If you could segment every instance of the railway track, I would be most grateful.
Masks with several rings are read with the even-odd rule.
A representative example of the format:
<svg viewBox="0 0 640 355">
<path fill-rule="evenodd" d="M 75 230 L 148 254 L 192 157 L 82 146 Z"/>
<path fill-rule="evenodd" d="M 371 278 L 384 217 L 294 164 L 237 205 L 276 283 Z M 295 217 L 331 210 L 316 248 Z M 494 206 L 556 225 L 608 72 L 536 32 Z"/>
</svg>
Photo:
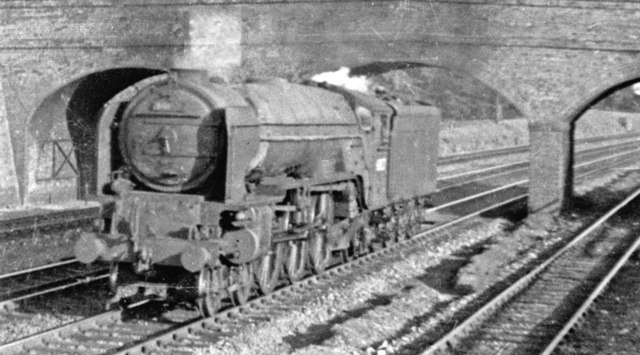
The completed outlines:
<svg viewBox="0 0 640 355">
<path fill-rule="evenodd" d="M 102 267 L 96 267 L 88 268 L 72 259 L 60 262 L 11 273 L 0 276 L 0 309 L 13 309 L 13 303 L 26 299 L 101 280 L 108 278 L 108 268 Z M 528 166 L 527 162 L 519 162 L 492 169 L 483 169 L 459 175 L 450 176 L 439 179 L 440 192 L 435 194 L 434 198 L 438 205 L 458 204 L 456 199 L 471 195 L 469 200 L 476 200 L 475 204 L 498 203 L 501 194 L 495 194 L 492 188 L 485 191 L 472 192 L 462 189 L 453 195 L 452 188 L 490 178 L 494 179 L 501 175 L 511 175 L 523 171 Z M 605 156 L 608 160 L 613 152 L 624 151 L 637 146 L 637 142 L 623 142 L 608 146 L 590 149 L 578 154 L 577 159 L 581 161 L 588 161 Z M 527 180 L 521 180 L 510 187 L 514 189 L 521 188 L 526 184 Z M 65 222 L 69 217 L 69 213 L 65 213 Z M 580 169 L 582 165 L 578 164 L 576 168 Z M 49 219 L 51 225 L 55 219 Z M 80 218 L 87 218 L 83 213 Z M 591 163 L 586 166 L 591 169 Z M 605 141 L 601 137 L 598 141 Z M 473 155 L 466 155 L 468 159 Z M 493 200 L 489 203 L 487 199 Z M 429 212 L 436 212 L 437 209 Z"/>
<path fill-rule="evenodd" d="M 109 269 L 98 265 L 87 266 L 72 259 L 48 265 L 3 275 L 0 278 L 0 310 L 6 310 L 14 307 L 15 303 L 31 298 L 81 285 L 87 284 L 106 279 L 109 274 Z"/>
<path fill-rule="evenodd" d="M 475 160 L 502 157 L 521 153 L 525 153 L 529 151 L 529 145 L 522 145 L 524 146 L 519 146 L 487 150 L 475 152 L 454 154 L 443 156 L 438 159 L 438 165 L 446 165 L 469 162 Z M 585 138 L 576 140 L 576 145 L 595 143 L 601 143 L 609 141 L 617 140 L 636 139 L 640 138 L 637 134 L 619 134 L 621 135 Z"/>
<path fill-rule="evenodd" d="M 577 323 L 569 326 L 569 333 L 564 335 L 552 354 L 562 355 L 619 354 L 636 354 L 638 350 L 637 322 L 638 318 L 638 291 L 640 284 L 640 262 L 636 256 L 632 256 L 628 262 L 620 268 L 606 288 L 600 295 L 592 297 L 580 307 L 587 310 L 584 314 L 577 313 L 573 316 Z"/>
<path fill-rule="evenodd" d="M 637 204 L 640 188 L 596 221 L 567 244 L 473 313 L 460 324 L 432 345 L 424 354 L 493 354 L 497 351 L 502 354 L 551 354 L 571 328 L 576 325 L 584 313 L 640 244 L 640 238 L 636 236 L 616 235 L 604 236 L 601 232 L 603 225 L 633 202 Z M 617 255 L 616 259 L 610 256 Z"/>
<path fill-rule="evenodd" d="M 468 182 L 472 180 L 477 181 L 483 178 L 494 178 L 498 176 L 507 176 L 519 173 L 529 168 L 529 161 L 523 160 L 504 164 L 496 165 L 485 168 L 461 173 L 447 174 L 442 174 L 438 182 L 439 188 L 444 188 Z M 627 150 L 635 150 L 638 146 L 638 141 L 634 140 L 609 145 L 601 147 L 586 149 L 575 154 L 576 164 L 596 159 L 600 157 L 609 155 L 614 156 Z M 479 156 L 475 158 L 479 159 Z"/>
<path fill-rule="evenodd" d="M 35 335 L 0 347 L 0 352 L 10 354 L 30 351 L 35 354 L 42 353 L 51 353 L 52 346 L 57 353 L 121 353 L 125 354 L 148 353 L 153 349 L 152 353 L 191 353 L 194 347 L 202 347 L 215 341 L 232 335 L 235 330 L 245 327 L 252 322 L 271 317 L 275 313 L 284 311 L 296 304 L 296 298 L 302 297 L 312 289 L 316 290 L 325 288 L 337 277 L 345 273 L 354 272 L 395 252 L 412 250 L 421 245 L 435 245 L 446 243 L 452 233 L 450 229 L 461 225 L 465 221 L 477 215 L 498 209 L 507 210 L 517 210 L 518 206 L 523 207 L 526 200 L 522 185 L 527 184 L 525 180 L 511 185 L 483 191 L 473 198 L 469 197 L 458 203 L 446 204 L 424 211 L 425 218 L 438 213 L 459 217 L 438 223 L 435 227 L 420 233 L 413 238 L 331 269 L 319 276 L 312 276 L 299 283 L 287 286 L 269 295 L 252 301 L 242 306 L 230 308 L 212 318 L 198 319 L 197 313 L 185 311 L 176 321 L 166 322 L 168 312 L 150 318 L 166 320 L 159 324 L 148 317 L 134 317 L 137 308 L 121 311 L 110 312 Z M 603 158 L 600 162 L 590 164 L 592 170 L 594 164 L 604 165 L 603 161 L 614 163 L 615 159 Z M 632 157 L 634 153 L 619 154 L 619 160 Z"/>
<path fill-rule="evenodd" d="M 484 169 L 461 174 L 445 176 L 438 180 L 438 191 L 431 196 L 431 200 L 438 206 L 446 205 L 450 201 L 456 201 L 470 195 L 474 196 L 485 191 L 489 196 L 494 186 L 510 186 L 521 191 L 526 188 L 529 180 L 525 177 L 528 167 L 528 162 L 508 164 L 496 168 Z M 626 143 L 610 147 L 591 149 L 577 154 L 574 166 L 574 176 L 577 182 L 608 170 L 617 165 L 623 165 L 627 162 L 633 162 L 640 150 L 636 142 L 630 144 Z"/>
<path fill-rule="evenodd" d="M 100 216 L 100 209 L 99 204 L 86 202 L 84 205 L 59 209 L 43 208 L 21 211 L 10 211 L 0 212 L 0 243 L 10 243 L 7 249 L 14 248 L 21 238 L 31 240 L 35 235 L 52 234 L 57 233 L 63 236 L 59 238 L 69 238 L 68 231 L 93 225 Z M 509 148 L 446 156 L 439 159 L 439 165 L 446 165 L 456 163 L 461 163 L 491 157 L 497 157 L 515 154 L 528 150 L 527 145 Z M 500 170 L 512 170 L 517 167 L 525 168 L 527 162 L 520 162 L 488 169 L 482 172 L 477 172 L 446 176 L 442 180 L 446 186 L 456 183 L 463 183 L 478 177 L 482 174 L 489 176 L 493 175 Z M 0 265 L 1 279 L 15 271 L 30 269 L 32 266 L 20 267 L 15 267 L 9 270 L 5 264 L 9 259 L 25 259 L 15 257 L 15 251 L 9 250 L 4 252 L 13 253 L 2 257 L 6 262 Z M 597 137 L 581 140 L 584 143 L 594 143 L 625 139 L 637 138 L 637 135 L 619 135 L 610 137 Z M 615 143 L 609 147 L 592 149 L 580 154 L 598 153 L 598 149 L 624 149 L 635 142 Z M 57 259 L 64 260 L 64 256 Z"/>
<path fill-rule="evenodd" d="M 59 229 L 61 226 L 65 228 L 76 227 L 86 222 L 93 223 L 94 219 L 99 216 L 100 208 L 97 204 L 93 204 L 61 209 L 53 209 L 37 208 L 32 210 L 4 212 L 0 213 L 0 238 L 14 237 L 17 234 L 27 233 L 30 234 L 38 231 L 43 232 L 49 229 Z"/>
<path fill-rule="evenodd" d="M 70 248 L 76 237 L 77 231 L 94 229 L 101 217 L 101 208 L 99 203 L 91 201 L 55 206 L 42 207 L 25 210 L 6 211 L 0 212 L 0 273 L 0 277 L 17 272 L 59 262 L 70 257 Z"/>
<path fill-rule="evenodd" d="M 622 256 L 617 261 L 610 269 L 579 307 L 573 313 L 569 319 L 551 341 L 541 354 L 553 354 L 563 343 L 572 330 L 576 328 L 584 318 L 585 314 L 591 309 L 597 299 L 601 296 L 608 286 L 618 275 L 623 267 L 640 247 L 640 236 L 624 251 Z"/>
<path fill-rule="evenodd" d="M 195 310 L 178 321 L 167 324 L 151 322 L 146 316 L 142 319 L 134 319 L 129 312 L 137 310 L 109 312 L 20 340 L 16 342 L 0 346 L 0 354 L 17 354 L 27 352 L 31 354 L 49 354 L 53 351 L 66 354 L 99 354 L 103 353 L 124 354 L 146 353 L 153 349 L 153 353 L 182 354 L 191 354 L 195 347 L 205 347 L 211 343 L 233 334 L 235 330 L 245 327 L 252 322 L 267 318 L 279 312 L 285 311 L 296 305 L 296 299 L 311 291 L 326 288 L 335 282 L 335 278 L 346 273 L 353 273 L 375 261 L 381 261 L 390 254 L 414 249 L 420 245 L 446 243 L 452 228 L 481 213 L 500 208 L 512 207 L 519 204 L 523 206 L 524 198 L 521 196 L 469 213 L 454 220 L 439 225 L 412 238 L 330 269 L 322 275 L 313 275 L 296 284 L 288 285 L 271 294 L 251 301 L 244 305 L 230 308 L 210 318 L 200 319 Z M 163 315 L 158 318 L 165 319 L 172 316 Z"/>
</svg>

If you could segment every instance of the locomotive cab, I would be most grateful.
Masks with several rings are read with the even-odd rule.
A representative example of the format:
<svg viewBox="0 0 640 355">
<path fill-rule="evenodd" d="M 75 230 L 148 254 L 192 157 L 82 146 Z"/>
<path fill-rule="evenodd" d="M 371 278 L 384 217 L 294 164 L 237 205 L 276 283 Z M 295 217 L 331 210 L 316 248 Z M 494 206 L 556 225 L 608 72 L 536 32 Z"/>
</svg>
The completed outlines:
<svg viewBox="0 0 640 355">
<path fill-rule="evenodd" d="M 381 100 L 369 95 L 328 85 L 329 89 L 342 93 L 349 102 L 357 116 L 359 125 L 364 137 L 362 149 L 366 151 L 365 157 L 368 167 L 366 176 L 368 188 L 367 195 L 368 208 L 375 208 L 386 205 L 390 202 L 404 200 L 427 194 L 435 190 L 437 175 L 436 167 L 438 152 L 438 139 L 440 119 L 440 113 L 437 108 L 426 105 L 405 106 Z"/>
</svg>

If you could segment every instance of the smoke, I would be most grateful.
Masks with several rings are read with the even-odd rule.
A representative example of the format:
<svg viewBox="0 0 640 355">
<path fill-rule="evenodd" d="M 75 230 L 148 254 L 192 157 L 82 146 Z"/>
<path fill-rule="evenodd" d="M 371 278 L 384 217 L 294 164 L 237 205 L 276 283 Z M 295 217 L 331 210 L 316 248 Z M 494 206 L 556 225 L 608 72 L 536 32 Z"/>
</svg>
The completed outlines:
<svg viewBox="0 0 640 355">
<path fill-rule="evenodd" d="M 359 76 L 349 76 L 350 68 L 342 67 L 336 71 L 332 72 L 326 72 L 314 75 L 310 80 L 320 83 L 325 83 L 346 88 L 347 89 L 367 93 L 371 92 L 370 88 L 371 84 L 365 75 Z"/>
</svg>

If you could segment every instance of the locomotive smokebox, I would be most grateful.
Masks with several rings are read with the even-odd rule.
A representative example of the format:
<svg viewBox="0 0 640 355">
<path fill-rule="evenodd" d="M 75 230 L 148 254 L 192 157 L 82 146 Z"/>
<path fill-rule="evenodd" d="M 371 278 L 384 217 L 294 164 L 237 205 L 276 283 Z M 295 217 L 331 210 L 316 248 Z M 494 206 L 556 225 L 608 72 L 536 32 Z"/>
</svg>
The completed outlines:
<svg viewBox="0 0 640 355">
<path fill-rule="evenodd" d="M 218 108 L 219 103 L 209 97 L 208 92 L 201 87 L 206 81 L 206 75 L 199 71 L 181 70 L 170 73 L 167 81 L 146 88 L 130 102 L 119 125 L 119 144 L 123 159 L 131 172 L 139 182 L 158 191 L 169 192 L 178 192 L 191 190 L 200 186 L 217 170 L 224 155 L 225 130 L 223 120 L 223 112 Z"/>
</svg>

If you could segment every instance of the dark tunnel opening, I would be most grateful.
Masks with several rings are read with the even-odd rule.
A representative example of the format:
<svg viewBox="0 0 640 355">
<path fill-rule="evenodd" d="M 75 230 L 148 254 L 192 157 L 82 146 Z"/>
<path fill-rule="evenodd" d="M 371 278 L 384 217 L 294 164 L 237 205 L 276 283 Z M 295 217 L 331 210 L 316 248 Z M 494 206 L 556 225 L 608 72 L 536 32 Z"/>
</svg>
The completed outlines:
<svg viewBox="0 0 640 355">
<path fill-rule="evenodd" d="M 78 171 L 78 198 L 83 198 L 97 193 L 98 138 L 100 113 L 104 105 L 114 96 L 126 88 L 148 77 L 164 72 L 160 70 L 141 68 L 120 68 L 91 74 L 81 79 L 70 98 L 66 111 L 66 116 L 69 132 L 75 148 Z"/>
</svg>

